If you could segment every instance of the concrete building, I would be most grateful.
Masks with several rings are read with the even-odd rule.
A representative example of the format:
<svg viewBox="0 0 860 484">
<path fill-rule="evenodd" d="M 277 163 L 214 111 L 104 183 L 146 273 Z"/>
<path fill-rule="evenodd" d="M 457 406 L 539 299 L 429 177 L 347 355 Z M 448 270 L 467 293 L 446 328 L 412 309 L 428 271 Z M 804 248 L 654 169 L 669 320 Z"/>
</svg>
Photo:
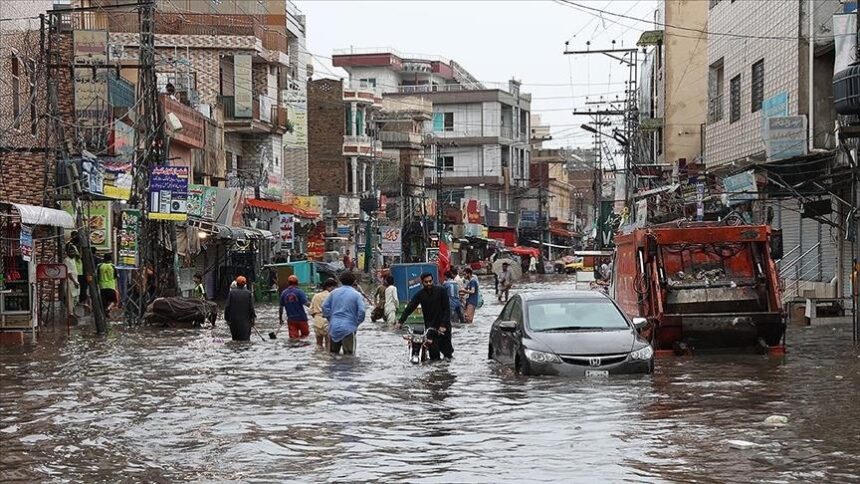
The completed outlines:
<svg viewBox="0 0 860 484">
<path fill-rule="evenodd" d="M 775 8 L 767 2 L 738 1 L 709 1 L 707 25 L 710 32 L 732 32 L 733 36 L 713 35 L 708 41 L 708 116 L 705 131 L 705 164 L 710 169 L 736 161 L 765 161 L 767 157 L 762 129 L 763 119 L 768 116 L 807 116 L 807 132 L 814 135 L 798 142 L 791 152 L 803 152 L 815 149 L 832 149 L 835 145 L 833 130 L 835 115 L 831 91 L 834 61 L 832 26 L 832 15 L 841 8 L 839 0 L 825 0 L 786 2 Z M 810 5 L 814 5 L 812 52 L 810 56 L 810 20 L 808 16 Z"/>
<path fill-rule="evenodd" d="M 308 82 L 309 168 L 310 185 L 314 195 L 344 195 L 357 196 L 369 192 L 374 183 L 375 162 L 382 156 L 382 144 L 377 139 L 374 115 L 382 106 L 382 101 L 373 88 L 357 85 L 353 87 L 339 80 L 321 79 Z"/>
<path fill-rule="evenodd" d="M 281 87 L 280 104 L 288 110 L 288 118 L 292 125 L 292 130 L 285 133 L 283 137 L 283 168 L 284 182 L 287 193 L 298 195 L 307 195 L 309 178 L 308 167 L 307 90 L 308 75 L 312 70 L 311 58 L 305 47 L 306 43 L 306 17 L 292 0 L 287 0 L 286 5 L 289 64 L 286 85 Z"/>
<path fill-rule="evenodd" d="M 708 43 L 707 35 L 708 19 L 708 2 L 681 0 L 665 0 L 655 14 L 658 21 L 655 30 L 644 32 L 637 44 L 647 48 L 639 89 L 640 113 L 640 125 L 646 134 L 649 163 L 675 166 L 680 158 L 693 162 L 701 157 L 707 110 Z"/>
<path fill-rule="evenodd" d="M 282 1 L 247 2 L 239 0 L 212 2 L 158 0 L 155 20 L 158 88 L 166 93 L 170 84 L 177 94 L 173 96 L 209 118 L 221 118 L 224 133 L 225 177 L 214 177 L 213 183 L 244 189 L 255 197 L 281 200 L 284 194 L 284 134 L 293 128 L 284 97 L 302 59 L 298 55 L 291 59 L 286 4 Z M 139 24 L 137 12 L 114 8 L 109 10 L 93 10 L 91 15 L 82 19 L 81 29 L 108 29 L 112 60 L 130 65 L 122 70 L 122 76 L 135 84 Z M 124 3 L 117 0 L 79 0 L 80 6 L 110 6 Z"/>
<path fill-rule="evenodd" d="M 333 65 L 347 69 L 352 81 L 379 88 L 385 99 L 404 99 L 419 94 L 433 105 L 433 119 L 425 125 L 425 146 L 431 149 L 428 158 L 435 161 L 439 177 L 433 176 L 427 182 L 439 190 L 434 194 L 441 204 L 457 206 L 461 200 L 474 200 L 482 202 L 481 225 L 510 228 L 516 225 L 515 195 L 529 184 L 529 127 L 530 95 L 521 93 L 519 83 L 511 80 L 507 90 L 488 89 L 458 63 L 440 57 L 412 56 L 389 50 L 376 49 L 369 51 L 351 49 L 334 52 Z"/>
</svg>

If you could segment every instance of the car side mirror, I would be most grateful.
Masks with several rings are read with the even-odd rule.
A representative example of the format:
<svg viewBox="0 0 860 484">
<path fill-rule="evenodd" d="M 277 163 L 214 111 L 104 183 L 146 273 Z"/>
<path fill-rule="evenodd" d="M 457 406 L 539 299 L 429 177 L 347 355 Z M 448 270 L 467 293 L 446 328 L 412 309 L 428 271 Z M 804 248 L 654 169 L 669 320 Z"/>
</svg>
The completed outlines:
<svg viewBox="0 0 860 484">
<path fill-rule="evenodd" d="M 517 325 L 516 321 L 512 321 L 508 320 L 509 321 L 502 321 L 499 323 L 499 327 L 500 331 L 509 332 L 513 332 L 517 329 Z"/>
<path fill-rule="evenodd" d="M 638 317 L 634 317 L 632 321 L 635 328 L 638 330 L 643 328 L 648 324 L 648 320 L 646 318 Z"/>
</svg>

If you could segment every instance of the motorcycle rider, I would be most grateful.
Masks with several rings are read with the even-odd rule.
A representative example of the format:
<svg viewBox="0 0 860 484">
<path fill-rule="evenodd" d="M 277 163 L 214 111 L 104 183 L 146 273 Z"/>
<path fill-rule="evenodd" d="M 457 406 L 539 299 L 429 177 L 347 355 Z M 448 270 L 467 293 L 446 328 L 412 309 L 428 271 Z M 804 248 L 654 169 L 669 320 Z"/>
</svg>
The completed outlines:
<svg viewBox="0 0 860 484">
<path fill-rule="evenodd" d="M 430 360 L 440 359 L 440 353 L 446 358 L 452 358 L 453 348 L 451 340 L 450 306 L 448 290 L 441 286 L 434 285 L 432 273 L 423 273 L 420 278 L 423 287 L 411 300 L 399 318 L 397 326 L 399 328 L 417 307 L 421 306 L 425 325 L 425 329 L 434 329 L 439 333 L 431 337 L 432 343 L 428 350 Z"/>
</svg>

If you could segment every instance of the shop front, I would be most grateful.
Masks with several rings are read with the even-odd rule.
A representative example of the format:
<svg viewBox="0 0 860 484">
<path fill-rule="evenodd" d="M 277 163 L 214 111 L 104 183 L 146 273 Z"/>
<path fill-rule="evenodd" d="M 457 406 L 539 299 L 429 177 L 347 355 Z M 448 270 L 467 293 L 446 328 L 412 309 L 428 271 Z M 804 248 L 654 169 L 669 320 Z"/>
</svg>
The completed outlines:
<svg viewBox="0 0 860 484">
<path fill-rule="evenodd" d="M 55 228 L 74 229 L 75 225 L 72 216 L 64 211 L 38 206 L 0 202 L 0 236 L 3 240 L 0 258 L 0 331 L 35 332 L 40 323 L 39 285 L 37 279 L 37 268 L 40 263 L 57 263 L 56 254 L 58 239 Z M 55 300 L 52 293 L 48 300 Z"/>
</svg>

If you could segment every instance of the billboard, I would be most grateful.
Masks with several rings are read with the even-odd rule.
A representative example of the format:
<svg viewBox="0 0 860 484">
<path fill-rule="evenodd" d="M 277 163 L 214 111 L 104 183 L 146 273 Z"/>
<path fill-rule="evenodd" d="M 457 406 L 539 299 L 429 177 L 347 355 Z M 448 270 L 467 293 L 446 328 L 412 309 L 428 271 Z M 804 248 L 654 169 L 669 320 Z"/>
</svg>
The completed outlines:
<svg viewBox="0 0 860 484">
<path fill-rule="evenodd" d="M 188 167 L 157 166 L 152 168 L 150 183 L 150 202 L 148 218 L 155 220 L 186 221 L 187 217 L 188 186 L 189 172 Z"/>
</svg>

